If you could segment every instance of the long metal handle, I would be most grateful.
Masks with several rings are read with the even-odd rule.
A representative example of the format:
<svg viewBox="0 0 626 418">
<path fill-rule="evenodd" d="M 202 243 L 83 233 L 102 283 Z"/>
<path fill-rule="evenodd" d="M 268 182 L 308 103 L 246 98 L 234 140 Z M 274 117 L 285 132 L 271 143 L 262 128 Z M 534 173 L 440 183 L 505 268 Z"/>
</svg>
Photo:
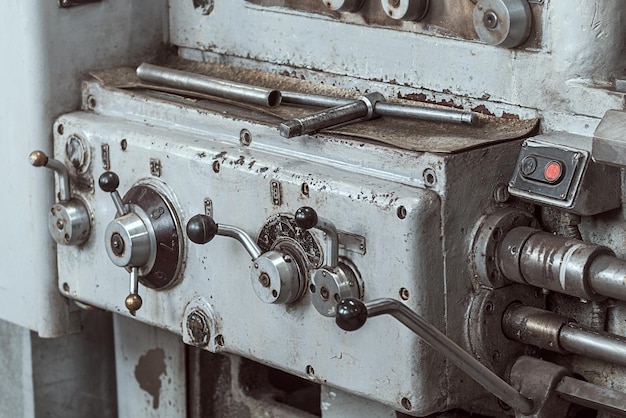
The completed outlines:
<svg viewBox="0 0 626 418">
<path fill-rule="evenodd" d="M 37 150 L 32 152 L 29 157 L 31 164 L 36 167 L 46 167 L 56 172 L 59 180 L 59 202 L 65 202 L 71 200 L 70 182 L 69 173 L 64 164 L 54 158 L 50 158 L 42 151 Z"/>
<path fill-rule="evenodd" d="M 599 410 L 605 411 L 611 414 L 626 417 L 626 394 L 609 388 L 603 387 L 566 376 L 560 381 L 555 389 L 559 396 L 570 402 Z"/>
<path fill-rule="evenodd" d="M 336 323 L 343 329 L 350 331 L 360 328 L 365 322 L 367 318 L 385 314 L 391 315 L 414 332 L 428 344 L 443 355 L 455 365 L 487 390 L 520 413 L 529 414 L 534 410 L 532 401 L 525 397 L 476 359 L 456 344 L 436 328 L 427 322 L 416 313 L 400 302 L 393 299 L 383 298 L 364 303 L 357 299 L 346 299 L 341 301 L 337 308 Z"/>
</svg>

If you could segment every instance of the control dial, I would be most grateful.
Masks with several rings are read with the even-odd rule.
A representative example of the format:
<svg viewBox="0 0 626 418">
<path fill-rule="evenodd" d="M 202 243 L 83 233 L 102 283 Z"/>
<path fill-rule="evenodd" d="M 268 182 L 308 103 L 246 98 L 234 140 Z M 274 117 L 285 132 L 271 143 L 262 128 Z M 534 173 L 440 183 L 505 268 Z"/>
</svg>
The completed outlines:
<svg viewBox="0 0 626 418">
<path fill-rule="evenodd" d="M 30 155 L 30 161 L 33 166 L 49 168 L 57 173 L 59 182 L 59 188 L 58 201 L 52 207 L 49 213 L 48 223 L 50 234 L 57 243 L 61 245 L 79 245 L 86 241 L 89 236 L 91 227 L 89 213 L 86 206 L 81 200 L 71 197 L 70 180 L 68 171 L 64 164 L 57 160 L 50 158 L 42 151 L 33 151 Z"/>
<path fill-rule="evenodd" d="M 162 186 L 150 183 L 144 183 L 133 186 L 122 199 L 118 193 L 119 177 L 113 172 L 109 171 L 100 175 L 99 186 L 104 191 L 110 193 L 117 211 L 116 218 L 107 226 L 105 234 L 105 246 L 108 256 L 114 264 L 130 271 L 130 293 L 126 300 L 126 306 L 132 315 L 142 306 L 142 300 L 138 293 L 138 283 L 157 290 L 167 289 L 176 283 L 182 269 L 183 247 L 180 237 L 182 233 L 179 221 L 170 199 L 167 198 Z"/>
</svg>

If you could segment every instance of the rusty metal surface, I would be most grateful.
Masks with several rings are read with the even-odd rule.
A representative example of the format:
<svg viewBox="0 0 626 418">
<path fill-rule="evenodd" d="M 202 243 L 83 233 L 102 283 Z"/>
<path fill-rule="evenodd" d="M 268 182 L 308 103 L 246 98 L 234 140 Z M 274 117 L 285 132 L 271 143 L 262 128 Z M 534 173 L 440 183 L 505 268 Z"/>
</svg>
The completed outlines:
<svg viewBox="0 0 626 418">
<path fill-rule="evenodd" d="M 388 28 L 397 30 L 470 40 L 479 40 L 471 20 L 475 1 L 444 0 L 431 1 L 428 12 L 424 19 L 419 22 L 405 22 L 389 18 L 384 12 L 379 0 L 365 2 L 360 10 L 355 13 L 344 13 L 331 10 L 321 0 L 246 0 L 247 3 L 257 6 L 271 8 L 278 11 L 297 11 L 309 13 L 313 16 L 354 24 Z M 530 37 L 521 47 L 526 48 L 540 48 L 542 35 L 541 25 L 533 24 Z M 534 22 L 541 22 L 542 4 L 531 4 L 531 8 Z"/>
<path fill-rule="evenodd" d="M 360 141 L 384 144 L 401 149 L 422 152 L 452 153 L 527 136 L 534 131 L 538 123 L 537 119 L 522 120 L 513 118 L 497 118 L 483 115 L 479 126 L 464 126 L 386 117 L 324 131 L 324 133 L 338 135 Z M 200 107 L 233 117 L 250 119 L 264 124 L 277 125 L 284 120 L 303 116 L 311 113 L 311 108 L 287 105 L 283 105 L 270 110 L 255 106 L 249 105 L 159 86 L 148 85 L 139 81 L 132 68 L 120 68 L 92 73 L 104 86 L 118 88 L 131 89 L 139 94 L 145 91 L 158 91 L 169 94 L 170 100 L 184 100 L 180 97 L 192 98 L 184 101 L 187 105 Z M 348 90 L 280 75 L 216 64 L 194 62 L 178 59 L 171 59 L 166 65 L 173 68 L 262 87 L 354 98 L 361 96 L 360 92 Z M 390 98 L 390 102 L 438 108 L 439 106 L 426 103 Z"/>
</svg>

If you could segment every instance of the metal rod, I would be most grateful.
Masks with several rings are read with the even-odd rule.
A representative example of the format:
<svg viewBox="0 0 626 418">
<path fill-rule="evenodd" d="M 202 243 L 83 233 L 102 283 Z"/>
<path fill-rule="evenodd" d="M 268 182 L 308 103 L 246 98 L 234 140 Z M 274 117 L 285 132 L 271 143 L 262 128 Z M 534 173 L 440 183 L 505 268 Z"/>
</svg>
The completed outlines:
<svg viewBox="0 0 626 418">
<path fill-rule="evenodd" d="M 222 98 L 230 99 L 248 103 L 255 104 L 267 107 L 277 107 L 281 102 L 282 96 L 280 91 L 223 80 L 203 75 L 186 72 L 144 63 L 139 66 L 136 71 L 137 75 L 141 80 L 160 84 L 168 86 L 199 92 Z"/>
<path fill-rule="evenodd" d="M 626 338 L 613 334 L 599 331 L 586 327 L 577 324 L 571 319 L 555 313 L 537 308 L 514 303 L 504 312 L 502 324 L 503 331 L 507 338 L 544 349 L 560 353 L 569 353 L 581 355 L 619 365 L 626 366 Z"/>
<path fill-rule="evenodd" d="M 579 325 L 574 323 L 569 323 L 560 330 L 559 341 L 563 349 L 569 352 L 609 362 L 610 363 L 626 366 L 626 338 L 612 334 L 596 331 Z"/>
<path fill-rule="evenodd" d="M 132 295 L 137 295 L 138 293 L 138 287 L 139 283 L 138 276 L 138 267 L 132 267 L 130 272 L 129 289 L 129 293 Z"/>
<path fill-rule="evenodd" d="M 626 282 L 623 277 L 626 277 L 626 261 L 622 260 L 610 255 L 600 255 L 594 259 L 589 268 L 589 284 L 596 293 L 620 300 L 626 300 Z"/>
<path fill-rule="evenodd" d="M 397 300 L 384 298 L 365 303 L 368 318 L 384 314 L 390 314 L 418 335 L 427 343 L 446 357 L 456 366 L 467 374 L 484 388 L 522 414 L 530 414 L 533 410 L 533 402 L 525 397 L 476 359 L 453 342 L 436 328 L 422 319 L 419 315 Z"/>
<path fill-rule="evenodd" d="M 65 165 L 56 159 L 50 158 L 42 151 L 33 151 L 29 156 L 31 164 L 36 167 L 46 167 L 56 172 L 58 177 L 59 189 L 59 202 L 66 202 L 71 199 L 70 182 L 69 173 Z"/>
<path fill-rule="evenodd" d="M 473 125 L 478 123 L 479 119 L 479 115 L 475 112 L 453 109 L 442 109 L 385 102 L 376 102 L 374 109 L 374 113 L 379 116 L 388 116 L 438 122 L 458 124 L 468 124 Z M 339 98 L 337 97 L 288 91 L 282 91 L 283 103 L 312 106 L 317 107 L 334 107 L 353 103 L 356 99 Z"/>
<path fill-rule="evenodd" d="M 256 260 L 262 253 L 261 249 L 258 246 L 250 236 L 246 232 L 241 229 L 237 227 L 228 225 L 218 224 L 217 227 L 217 231 L 216 235 L 224 236 L 233 238 L 237 240 L 241 243 L 252 258 L 252 260 Z"/>
<path fill-rule="evenodd" d="M 383 102 L 380 102 L 375 104 L 375 114 L 382 116 L 390 116 L 403 118 L 446 123 L 459 124 L 466 124 L 473 125 L 478 123 L 479 117 L 477 113 L 469 111 L 465 111 L 454 109 L 439 109 Z"/>
<path fill-rule="evenodd" d="M 603 387 L 566 376 L 558 384 L 555 389 L 559 396 L 569 402 L 599 410 L 605 411 L 622 417 L 626 416 L 626 394 L 609 388 Z"/>
</svg>

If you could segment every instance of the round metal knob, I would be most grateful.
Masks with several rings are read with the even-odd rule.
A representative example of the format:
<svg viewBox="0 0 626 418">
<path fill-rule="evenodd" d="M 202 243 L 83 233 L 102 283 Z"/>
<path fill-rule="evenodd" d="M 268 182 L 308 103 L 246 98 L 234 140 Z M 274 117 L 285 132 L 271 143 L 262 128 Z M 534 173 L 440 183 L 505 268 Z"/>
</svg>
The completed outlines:
<svg viewBox="0 0 626 418">
<path fill-rule="evenodd" d="M 508 48 L 513 48 L 522 44 L 528 37 L 530 33 L 532 24 L 532 13 L 527 0 L 479 0 L 474 9 L 473 14 L 473 22 L 476 32 L 481 40 L 486 43 L 492 45 L 496 45 Z"/>
<path fill-rule="evenodd" d="M 419 21 L 423 19 L 428 12 L 429 4 L 429 0 L 381 0 L 381 5 L 385 13 L 391 18 L 395 20 L 412 21 Z"/>
<path fill-rule="evenodd" d="M 337 325 L 342 329 L 346 331 L 354 331 L 360 329 L 365 323 L 367 319 L 367 309 L 364 303 L 357 299 L 350 298 L 341 300 L 337 307 L 335 320 Z"/>
<path fill-rule="evenodd" d="M 136 311 L 140 309 L 142 305 L 142 298 L 137 294 L 129 294 L 125 300 L 125 306 L 134 317 Z"/>
<path fill-rule="evenodd" d="M 186 228 L 187 235 L 191 241 L 197 244 L 205 244 L 211 241 L 217 233 L 218 229 L 217 225 L 211 217 L 207 215 L 199 214 L 192 217 L 188 222 Z"/>
<path fill-rule="evenodd" d="M 41 167 L 46 166 L 48 162 L 48 158 L 46 154 L 44 152 L 37 150 L 38 151 L 33 151 L 29 156 L 30 164 L 36 167 Z"/>
<path fill-rule="evenodd" d="M 297 226 L 305 230 L 313 228 L 318 224 L 318 216 L 316 212 L 313 208 L 309 207 L 300 207 L 295 213 L 295 222 Z"/>
<path fill-rule="evenodd" d="M 355 12 L 359 10 L 363 6 L 364 0 L 322 0 L 325 6 L 332 10 L 336 11 L 345 12 Z"/>
<path fill-rule="evenodd" d="M 99 179 L 99 187 L 105 192 L 112 193 L 116 191 L 119 186 L 120 182 L 119 178 L 117 174 L 111 171 L 107 171 L 102 174 Z"/>
</svg>

